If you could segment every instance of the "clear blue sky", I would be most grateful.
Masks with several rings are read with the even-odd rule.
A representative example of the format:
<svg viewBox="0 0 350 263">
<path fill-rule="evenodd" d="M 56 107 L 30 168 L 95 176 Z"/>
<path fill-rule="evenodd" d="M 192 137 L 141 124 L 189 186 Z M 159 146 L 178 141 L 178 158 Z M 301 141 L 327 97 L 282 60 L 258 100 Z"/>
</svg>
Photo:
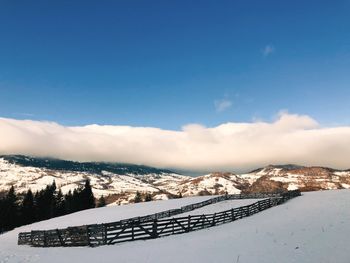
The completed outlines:
<svg viewBox="0 0 350 263">
<path fill-rule="evenodd" d="M 130 0 L 100 1 L 24 1 L 2 0 L 0 4 L 0 116 L 19 119 L 51 120 L 66 125 L 80 125 L 93 123 L 141 126 L 154 126 L 169 129 L 180 129 L 183 124 L 196 123 L 211 126 L 230 121 L 250 121 L 255 118 L 268 120 L 281 109 L 287 109 L 293 113 L 307 114 L 326 125 L 350 125 L 350 1 L 165 1 L 134 1 Z M 223 101 L 227 101 L 220 112 L 214 108 Z"/>
</svg>

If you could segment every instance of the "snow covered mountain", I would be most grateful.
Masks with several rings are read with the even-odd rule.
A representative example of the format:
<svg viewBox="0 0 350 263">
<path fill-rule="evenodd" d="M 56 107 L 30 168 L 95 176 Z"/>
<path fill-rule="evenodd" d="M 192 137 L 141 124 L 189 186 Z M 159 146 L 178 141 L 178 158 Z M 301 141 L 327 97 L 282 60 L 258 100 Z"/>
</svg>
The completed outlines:
<svg viewBox="0 0 350 263">
<path fill-rule="evenodd" d="M 251 184 L 248 191 L 256 191 L 277 190 L 282 188 L 290 190 L 299 189 L 302 191 L 311 191 L 335 189 L 346 189 L 350 188 L 350 170 L 339 170 L 323 167 L 306 167 L 294 165 L 270 165 L 264 168 L 258 169 L 248 174 L 241 175 L 243 178 L 248 179 Z"/>
<path fill-rule="evenodd" d="M 350 188 L 350 170 L 343 171 L 321 167 L 306 167 L 294 165 L 270 165 L 245 174 L 226 173 L 218 172 L 196 177 L 185 176 L 171 171 L 144 166 L 123 164 L 87 162 L 83 163 L 53 159 L 28 157 L 29 156 L 10 155 L 12 156 L 0 156 L 0 191 L 6 191 L 11 185 L 15 186 L 17 192 L 26 192 L 29 188 L 33 191 L 42 189 L 55 180 L 57 186 L 65 193 L 82 185 L 86 179 L 90 180 L 95 196 L 105 195 L 108 203 L 129 203 L 134 197 L 136 191 L 143 193 L 151 193 L 154 199 L 165 199 L 172 198 L 180 194 L 184 196 L 219 194 L 237 194 L 243 192 L 266 192 L 284 189 L 292 190 L 298 188 L 304 191 Z"/>
<path fill-rule="evenodd" d="M 168 192 L 165 188 L 184 180 L 188 177 L 166 170 L 143 166 L 126 164 L 96 163 L 89 162 L 83 163 L 53 159 L 37 158 L 15 155 L 17 156 L 0 156 L 0 191 L 5 191 L 13 184 L 17 192 L 26 192 L 29 188 L 33 191 L 40 190 L 55 181 L 56 185 L 65 193 L 78 187 L 83 185 L 86 179 L 90 180 L 95 196 L 109 196 L 109 202 L 117 200 L 120 202 L 129 202 L 129 199 L 133 197 L 136 191 L 152 193 L 155 199 L 167 199 L 167 197 L 179 192 L 174 188 L 173 192 Z"/>
</svg>

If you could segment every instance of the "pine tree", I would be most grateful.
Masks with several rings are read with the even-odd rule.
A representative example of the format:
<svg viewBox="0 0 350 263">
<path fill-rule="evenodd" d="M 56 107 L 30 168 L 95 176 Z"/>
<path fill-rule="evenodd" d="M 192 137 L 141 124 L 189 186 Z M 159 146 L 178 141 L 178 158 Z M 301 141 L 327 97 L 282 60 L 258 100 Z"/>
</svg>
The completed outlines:
<svg viewBox="0 0 350 263">
<path fill-rule="evenodd" d="M 95 206 L 95 200 L 90 183 L 91 182 L 87 179 L 85 182 L 84 188 L 81 193 L 82 195 L 82 209 L 87 209 L 96 207 Z"/>
<path fill-rule="evenodd" d="M 45 210 L 46 210 L 44 198 L 44 189 L 41 190 L 36 192 L 35 196 L 34 197 L 35 202 L 36 206 L 36 208 L 37 220 L 40 221 L 44 219 L 45 217 Z"/>
<path fill-rule="evenodd" d="M 79 211 L 83 209 L 82 206 L 81 189 L 75 189 L 73 190 L 71 206 L 72 211 L 70 212 L 74 212 Z"/>
<path fill-rule="evenodd" d="M 153 201 L 151 200 L 153 199 L 151 194 L 149 193 L 148 192 L 145 196 L 145 200 L 144 198 L 145 202 Z"/>
<path fill-rule="evenodd" d="M 4 230 L 10 230 L 14 228 L 18 225 L 18 210 L 17 197 L 13 185 L 8 192 L 4 200 L 4 208 L 2 222 L 3 220 L 3 226 Z"/>
<path fill-rule="evenodd" d="M 53 184 L 52 182 L 51 186 L 49 186 L 51 192 L 54 193 L 55 192 L 57 187 L 56 186 L 55 180 L 53 180 Z"/>
<path fill-rule="evenodd" d="M 138 190 L 135 195 L 134 202 L 135 203 L 137 203 L 142 202 L 142 198 L 140 193 Z"/>
<path fill-rule="evenodd" d="M 35 201 L 37 209 L 37 217 L 38 221 L 48 219 L 54 217 L 55 210 L 56 204 L 55 195 L 56 187 L 55 180 L 51 185 L 47 185 L 45 189 L 39 191 L 35 196 Z"/>
<path fill-rule="evenodd" d="M 5 231 L 4 218 L 4 213 L 3 211 L 5 211 L 5 202 L 4 198 L 1 198 L 0 196 L 0 211 L 2 211 L 0 214 L 0 234 Z"/>
<path fill-rule="evenodd" d="M 65 210 L 66 214 L 72 213 L 73 211 L 73 196 L 71 190 L 69 190 L 67 194 L 64 196 L 65 204 Z"/>
<path fill-rule="evenodd" d="M 61 189 L 59 189 L 59 190 L 55 197 L 55 207 L 54 216 L 61 216 L 65 214 L 66 214 L 66 208 L 65 199 L 62 193 Z"/>
<path fill-rule="evenodd" d="M 103 195 L 99 198 L 98 202 L 97 207 L 102 207 L 106 206 L 106 201 Z"/>
<path fill-rule="evenodd" d="M 49 198 L 48 203 L 49 209 L 48 214 L 48 218 L 50 218 L 55 217 L 56 207 L 57 206 L 56 201 L 56 189 L 57 189 L 55 181 L 55 179 L 49 188 L 49 192 L 47 194 L 48 200 Z"/>
<path fill-rule="evenodd" d="M 33 222 L 35 222 L 35 214 L 34 197 L 32 191 L 29 189 L 24 197 L 24 198 L 20 207 L 21 222 L 21 226 L 23 224 L 29 224 Z"/>
</svg>

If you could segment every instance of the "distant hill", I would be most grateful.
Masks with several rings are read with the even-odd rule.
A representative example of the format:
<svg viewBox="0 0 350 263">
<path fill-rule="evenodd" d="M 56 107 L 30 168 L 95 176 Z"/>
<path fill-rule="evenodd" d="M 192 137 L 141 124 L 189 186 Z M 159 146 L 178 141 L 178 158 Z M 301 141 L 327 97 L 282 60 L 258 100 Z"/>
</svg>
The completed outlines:
<svg viewBox="0 0 350 263">
<path fill-rule="evenodd" d="M 33 157 L 21 155 L 4 155 L 0 157 L 11 163 L 26 167 L 30 167 L 45 168 L 55 170 L 59 170 L 81 172 L 88 172 L 97 174 L 101 174 L 102 171 L 105 171 L 121 175 L 130 174 L 140 175 L 154 173 L 152 174 L 173 173 L 172 171 L 164 169 L 159 169 L 152 167 L 142 165 L 138 165 L 121 163 L 92 162 L 78 162 L 65 160 L 61 160 L 52 158 L 43 158 Z"/>
</svg>

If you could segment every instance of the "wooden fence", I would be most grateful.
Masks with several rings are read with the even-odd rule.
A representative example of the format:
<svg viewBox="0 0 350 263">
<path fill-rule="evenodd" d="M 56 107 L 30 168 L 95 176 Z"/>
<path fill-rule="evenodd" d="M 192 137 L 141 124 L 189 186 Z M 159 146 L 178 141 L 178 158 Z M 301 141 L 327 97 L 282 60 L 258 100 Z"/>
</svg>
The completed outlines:
<svg viewBox="0 0 350 263">
<path fill-rule="evenodd" d="M 220 196 L 198 203 L 185 206 L 179 209 L 170 210 L 142 217 L 132 218 L 111 223 L 88 225 L 76 227 L 69 227 L 64 229 L 60 229 L 40 231 L 34 231 L 23 233 L 19 233 L 18 240 L 19 245 L 27 244 L 33 246 L 44 247 L 67 246 L 94 246 L 115 244 L 128 241 L 152 239 L 164 236 L 189 232 L 214 226 L 234 221 L 254 214 L 269 208 L 280 204 L 292 198 L 300 195 L 300 190 L 295 190 L 283 193 L 269 194 L 229 195 Z M 161 219 L 176 214 L 187 212 L 207 205 L 226 200 L 239 199 L 248 199 L 251 198 L 267 198 L 248 205 L 212 214 L 194 215 Z"/>
</svg>

